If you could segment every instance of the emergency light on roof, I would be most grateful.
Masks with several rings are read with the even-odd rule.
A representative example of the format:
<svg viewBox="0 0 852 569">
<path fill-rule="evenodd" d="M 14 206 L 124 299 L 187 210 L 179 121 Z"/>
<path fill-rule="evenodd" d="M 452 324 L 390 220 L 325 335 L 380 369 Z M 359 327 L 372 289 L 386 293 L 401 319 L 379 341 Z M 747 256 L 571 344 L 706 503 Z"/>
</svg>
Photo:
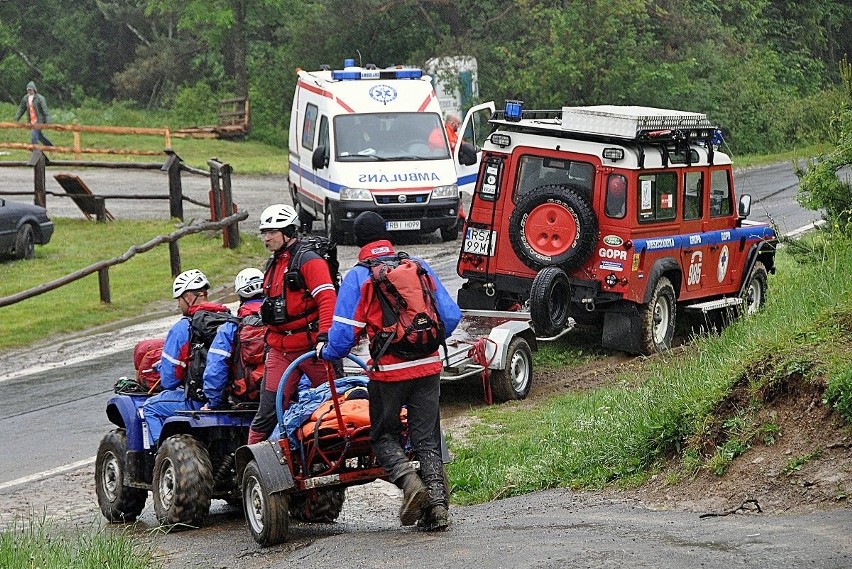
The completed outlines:
<svg viewBox="0 0 852 569">
<path fill-rule="evenodd" d="M 342 70 L 332 70 L 331 74 L 333 80 L 358 80 L 381 79 L 420 79 L 423 74 L 422 69 L 414 68 L 393 67 L 382 69 L 378 69 L 373 65 L 368 65 L 367 68 L 356 67 L 353 59 L 346 59 Z"/>
<path fill-rule="evenodd" d="M 601 105 L 584 107 L 562 107 L 562 129 L 579 133 L 628 139 L 634 139 L 674 130 L 678 131 L 703 130 L 709 135 L 715 127 L 710 123 L 705 114 L 647 107 Z M 704 138 L 697 132 L 699 138 Z"/>
<path fill-rule="evenodd" d="M 505 109 L 504 116 L 505 120 L 515 122 L 519 122 L 522 118 L 522 111 L 523 101 L 517 100 L 506 100 L 505 105 Z"/>
</svg>

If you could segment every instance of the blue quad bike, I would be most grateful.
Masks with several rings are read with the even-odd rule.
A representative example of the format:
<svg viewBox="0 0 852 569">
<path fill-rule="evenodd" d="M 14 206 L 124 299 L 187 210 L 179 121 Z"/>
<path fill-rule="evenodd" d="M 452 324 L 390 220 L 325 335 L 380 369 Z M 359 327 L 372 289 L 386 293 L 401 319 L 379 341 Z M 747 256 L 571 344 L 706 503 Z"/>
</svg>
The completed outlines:
<svg viewBox="0 0 852 569">
<path fill-rule="evenodd" d="M 154 511 L 160 524 L 177 529 L 202 526 L 207 517 L 212 499 L 224 499 L 234 507 L 241 507 L 241 492 L 236 479 L 235 451 L 247 441 L 249 428 L 257 407 L 256 403 L 241 404 L 227 410 L 183 411 L 165 421 L 158 446 L 154 448 L 147 444 L 147 426 L 142 416 L 142 406 L 148 397 L 146 393 L 114 395 L 107 404 L 107 417 L 117 427 L 104 436 L 97 451 L 95 474 L 96 493 L 101 512 L 111 522 L 128 522 L 136 520 L 144 508 L 150 490 L 153 495 Z"/>
</svg>

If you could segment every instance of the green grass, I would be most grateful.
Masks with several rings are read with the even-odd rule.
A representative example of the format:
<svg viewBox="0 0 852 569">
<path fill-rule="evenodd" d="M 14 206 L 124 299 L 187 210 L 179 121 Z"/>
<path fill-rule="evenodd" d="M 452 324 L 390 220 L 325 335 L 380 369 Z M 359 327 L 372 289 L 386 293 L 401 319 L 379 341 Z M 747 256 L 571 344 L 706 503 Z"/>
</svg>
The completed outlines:
<svg viewBox="0 0 852 569">
<path fill-rule="evenodd" d="M 237 174 L 273 174 L 282 175 L 287 173 L 287 150 L 250 140 L 239 141 L 179 138 L 172 136 L 171 147 L 187 165 L 207 170 L 207 160 L 214 158 L 231 165 Z M 51 121 L 56 124 L 74 124 L 100 126 L 117 126 L 177 129 L 196 125 L 184 124 L 164 113 L 135 111 L 119 105 L 113 105 L 104 109 L 52 110 Z M 117 154 L 81 154 L 81 161 L 113 161 L 162 162 L 164 158 L 165 138 L 160 135 L 119 135 L 88 133 L 80 133 L 80 147 L 90 148 L 124 150 L 131 149 L 157 152 L 158 156 L 136 156 Z M 0 129 L 0 142 L 30 143 L 30 129 Z M 57 146 L 73 146 L 73 134 L 69 132 L 47 131 L 48 138 Z M 10 154 L 0 157 L 4 161 L 27 161 L 30 154 L 29 150 L 0 149 Z M 10 121 L 16 111 L 16 106 L 0 103 L 0 117 L 5 117 L 0 122 Z M 53 160 L 75 160 L 74 154 L 53 152 L 48 155 Z"/>
<path fill-rule="evenodd" d="M 824 350 L 824 345 L 850 345 L 848 327 L 836 323 L 852 321 L 852 298 L 848 284 L 852 278 L 852 243 L 837 241 L 817 254 L 817 262 L 798 265 L 784 248 L 778 255 L 778 274 L 771 277 L 767 306 L 758 316 L 733 323 L 721 336 L 696 339 L 685 353 L 652 358 L 641 369 L 628 371 L 611 387 L 557 396 L 531 409 L 521 401 L 475 411 L 480 420 L 464 440 L 476 443 L 449 443 L 455 459 L 448 467 L 454 502 L 468 504 L 551 487 L 596 488 L 612 482 L 639 480 L 660 461 L 679 452 L 696 433 L 701 433 L 717 404 L 730 393 L 731 387 L 740 380 L 756 391 L 796 375 L 809 380 L 839 376 L 852 365 L 852 349 Z M 685 455 L 693 472 L 700 467 L 723 473 L 726 464 L 753 442 L 772 435 L 773 425 L 753 425 L 746 416 L 727 421 L 728 440 L 716 455 L 704 460 L 695 453 Z"/>
<path fill-rule="evenodd" d="M 96 273 L 57 289 L 19 303 L 0 308 L 0 349 L 23 346 L 56 335 L 65 335 L 159 309 L 176 311 L 176 305 L 171 298 L 171 277 L 168 246 L 164 244 L 109 269 L 111 304 L 100 303 L 98 277 Z M 174 232 L 178 226 L 172 221 L 116 221 L 104 224 L 83 220 L 55 218 L 55 235 L 49 244 L 36 248 L 36 259 L 25 261 L 7 261 L 0 264 L 0 297 L 4 297 L 56 279 L 100 261 L 123 255 L 131 246 L 142 244 L 157 236 Z M 203 232 L 185 237 L 179 241 L 182 269 L 199 268 L 207 274 L 214 290 L 232 286 L 235 275 L 245 267 L 263 267 L 267 254 L 258 236 L 243 233 L 240 247 L 236 250 L 224 249 L 220 233 Z"/>
<path fill-rule="evenodd" d="M 0 532 L 0 567 L 7 569 L 151 569 L 163 566 L 151 549 L 124 533 L 90 527 L 67 533 L 56 523 L 43 518 L 26 521 L 17 521 Z"/>
</svg>

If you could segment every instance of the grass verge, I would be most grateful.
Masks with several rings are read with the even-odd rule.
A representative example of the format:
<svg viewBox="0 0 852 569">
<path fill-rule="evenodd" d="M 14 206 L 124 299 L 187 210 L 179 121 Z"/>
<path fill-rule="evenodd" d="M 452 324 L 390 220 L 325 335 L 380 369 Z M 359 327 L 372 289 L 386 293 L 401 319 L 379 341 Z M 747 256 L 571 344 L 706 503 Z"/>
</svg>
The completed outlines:
<svg viewBox="0 0 852 569">
<path fill-rule="evenodd" d="M 43 518 L 25 521 L 17 521 L 0 533 L 0 567 L 11 569 L 100 569 L 104 568 L 147 569 L 162 566 L 152 551 L 125 533 L 100 530 L 93 526 L 67 534 L 58 524 Z"/>
<path fill-rule="evenodd" d="M 36 297 L 0 309 L 0 349 L 18 347 L 45 340 L 51 336 L 64 335 L 157 310 L 178 310 L 171 298 L 171 277 L 168 246 L 162 245 L 109 269 L 111 304 L 100 303 L 97 273 Z M 35 259 L 27 261 L 7 261 L 0 264 L 0 297 L 13 294 L 64 276 L 96 262 L 122 255 L 132 246 L 142 244 L 157 236 L 175 231 L 177 223 L 166 221 L 118 221 L 103 223 L 57 217 L 55 235 L 49 244 L 37 248 Z M 214 290 L 231 285 L 236 274 L 245 267 L 263 267 L 267 253 L 257 236 L 243 233 L 240 248 L 233 250 L 223 248 L 221 233 L 203 232 L 185 237 L 179 241 L 182 269 L 199 268 L 208 276 Z"/>
<path fill-rule="evenodd" d="M 684 447 L 691 436 L 701 431 L 707 417 L 738 381 L 757 389 L 760 383 L 780 381 L 789 373 L 798 373 L 807 381 L 828 381 L 827 400 L 850 422 L 852 414 L 843 408 L 849 405 L 849 370 L 852 365 L 852 350 L 827 351 L 823 347 L 852 332 L 852 294 L 848 285 L 852 276 L 852 242 L 834 241 L 827 245 L 817 245 L 800 263 L 794 260 L 788 247 L 778 253 L 778 274 L 771 277 L 766 309 L 754 317 L 735 322 L 720 336 L 695 339 L 687 350 L 650 359 L 642 369 L 627 371 L 608 387 L 557 396 L 531 408 L 522 401 L 475 411 L 479 419 L 465 439 L 476 443 L 449 441 L 455 458 L 448 468 L 454 500 L 465 505 L 552 487 L 597 488 L 614 481 L 628 481 L 645 476 L 649 468 Z M 768 359 L 772 359 L 771 373 L 753 373 Z"/>
</svg>

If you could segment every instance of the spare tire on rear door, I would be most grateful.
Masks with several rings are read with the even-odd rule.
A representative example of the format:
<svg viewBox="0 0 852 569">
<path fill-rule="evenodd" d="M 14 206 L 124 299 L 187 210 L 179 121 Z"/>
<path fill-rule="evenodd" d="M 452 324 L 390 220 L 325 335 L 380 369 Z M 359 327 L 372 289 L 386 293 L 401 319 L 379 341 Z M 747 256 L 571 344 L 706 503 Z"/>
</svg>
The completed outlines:
<svg viewBox="0 0 852 569">
<path fill-rule="evenodd" d="M 514 210 L 510 217 L 509 236 L 514 251 L 527 266 L 536 270 L 549 266 L 558 266 L 568 273 L 578 268 L 588 259 L 597 242 L 598 232 L 597 220 L 592 206 L 581 194 L 587 190 L 571 185 L 545 185 L 519 197 Z"/>
</svg>

